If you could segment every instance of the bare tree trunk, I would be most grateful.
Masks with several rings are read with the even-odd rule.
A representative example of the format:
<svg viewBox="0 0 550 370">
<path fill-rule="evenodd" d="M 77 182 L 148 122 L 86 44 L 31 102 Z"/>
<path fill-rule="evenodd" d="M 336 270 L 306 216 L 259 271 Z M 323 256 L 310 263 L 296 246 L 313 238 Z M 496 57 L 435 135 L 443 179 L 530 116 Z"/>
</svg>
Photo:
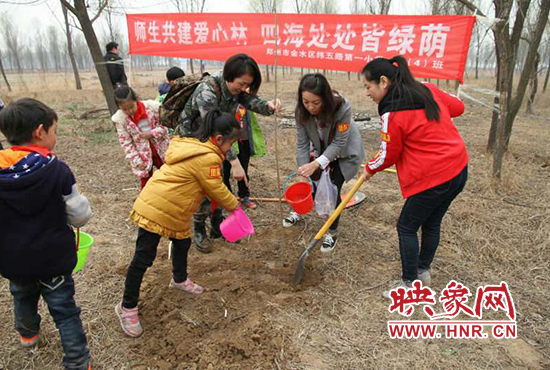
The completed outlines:
<svg viewBox="0 0 550 370">
<path fill-rule="evenodd" d="M 67 43 L 68 52 L 73 71 L 75 80 L 76 90 L 82 90 L 82 86 L 81 81 L 79 74 L 78 67 L 77 67 L 73 49 L 72 37 L 68 17 L 68 11 L 66 7 L 62 4 L 61 4 L 64 16 L 65 22 L 66 31 Z"/>
<path fill-rule="evenodd" d="M 488 140 L 486 149 L 488 153 L 493 153 L 496 143 L 496 138 L 497 130 L 499 119 L 499 111 L 497 111 L 497 107 L 500 107 L 500 101 L 498 93 L 494 99 L 494 106 Z M 496 82 L 495 91 L 499 92 L 500 80 L 500 59 L 499 57 L 500 53 L 497 47 L 495 51 L 496 57 L 496 62 L 497 66 L 496 73 Z"/>
<path fill-rule="evenodd" d="M 193 59 L 189 58 L 189 63 L 192 76 L 193 74 L 194 76 L 194 70 Z"/>
<path fill-rule="evenodd" d="M 533 109 L 532 107 L 534 103 L 536 94 L 538 89 L 538 68 L 540 60 L 540 56 L 541 55 L 537 54 L 534 67 L 529 84 L 530 88 L 530 94 L 527 101 L 526 112 L 526 113 L 531 114 L 533 113 Z"/>
<path fill-rule="evenodd" d="M 265 66 L 266 72 L 266 82 L 270 82 L 270 78 L 269 65 L 266 64 Z"/>
<path fill-rule="evenodd" d="M 5 44 L 10 53 L 9 56 L 11 60 L 11 67 L 17 66 L 17 69 L 19 74 L 23 73 L 20 59 L 20 49 L 18 37 L 18 29 L 14 27 L 9 18 L 4 14 L 1 19 L 2 25 L 2 32 Z"/>
<path fill-rule="evenodd" d="M 507 60 L 503 61 L 501 60 L 499 64 L 499 73 L 500 79 L 498 87 L 500 94 L 499 100 L 500 104 L 500 113 L 496 130 L 496 138 L 494 148 L 492 175 L 499 180 L 501 179 L 502 164 L 505 151 L 504 148 L 506 120 L 510 110 L 508 110 L 510 93 L 509 95 L 507 84 L 509 83 L 509 64 L 512 64 Z M 511 54 L 508 36 L 508 32 L 504 33 L 503 27 L 508 27 L 508 24 L 501 22 L 499 31 L 495 31 L 496 37 L 497 48 L 500 52 L 498 54 L 499 56 Z"/>
<path fill-rule="evenodd" d="M 114 100 L 114 90 L 105 64 L 104 63 L 102 52 L 93 26 L 92 21 L 89 17 L 85 0 L 74 0 L 74 7 L 69 4 L 66 0 L 61 0 L 64 6 L 76 16 L 79 22 L 91 55 L 102 87 L 109 110 L 113 114 L 118 110 L 117 106 Z"/>
<path fill-rule="evenodd" d="M 545 93 L 548 83 L 550 75 L 550 59 L 549 62 L 549 66 L 548 64 L 547 69 L 544 83 L 543 88 L 543 93 Z"/>
<path fill-rule="evenodd" d="M 0 52 L 0 72 L 1 72 L 5 82 L 8 88 L 9 93 L 10 92 L 12 91 L 11 86 L 9 82 L 5 73 L 4 67 L 3 66 L 2 59 L 3 59 L 1 51 Z"/>
<path fill-rule="evenodd" d="M 475 64 L 475 78 L 476 80 L 479 79 L 479 72 L 478 74 L 479 63 L 480 45 L 481 44 L 478 44 L 476 53 Z"/>
</svg>

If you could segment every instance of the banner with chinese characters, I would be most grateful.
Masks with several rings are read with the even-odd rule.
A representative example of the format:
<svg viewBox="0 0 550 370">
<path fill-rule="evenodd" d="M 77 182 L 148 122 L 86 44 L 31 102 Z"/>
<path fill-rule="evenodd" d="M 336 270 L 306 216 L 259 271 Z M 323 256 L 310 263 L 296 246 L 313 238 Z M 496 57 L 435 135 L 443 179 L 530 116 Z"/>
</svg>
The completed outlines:
<svg viewBox="0 0 550 370">
<path fill-rule="evenodd" d="M 358 72 L 371 60 L 380 56 L 389 58 L 399 54 L 406 58 L 415 76 L 421 78 L 449 79 L 462 81 L 472 30 L 475 20 L 474 16 L 397 16 L 314 14 L 278 14 L 276 19 L 275 14 L 241 13 L 175 13 L 171 14 L 138 14 L 126 15 L 129 35 L 130 54 L 161 56 L 224 61 L 230 56 L 239 53 L 245 53 L 253 57 L 258 63 L 285 66 Z"/>
</svg>

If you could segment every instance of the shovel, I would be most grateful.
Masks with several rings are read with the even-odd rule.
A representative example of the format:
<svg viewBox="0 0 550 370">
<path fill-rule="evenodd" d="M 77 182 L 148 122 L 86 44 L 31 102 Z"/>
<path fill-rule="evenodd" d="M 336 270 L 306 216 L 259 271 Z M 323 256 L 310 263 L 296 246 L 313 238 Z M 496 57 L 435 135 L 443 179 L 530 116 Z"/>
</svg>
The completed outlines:
<svg viewBox="0 0 550 370">
<path fill-rule="evenodd" d="M 332 224 L 349 202 L 354 195 L 364 182 L 364 178 L 365 177 L 361 176 L 352 189 L 348 193 L 337 208 L 333 211 L 331 215 L 301 255 L 298 261 L 297 268 L 294 279 L 294 284 L 299 284 L 302 278 L 305 266 L 305 263 L 310 251 L 315 247 Z"/>
</svg>

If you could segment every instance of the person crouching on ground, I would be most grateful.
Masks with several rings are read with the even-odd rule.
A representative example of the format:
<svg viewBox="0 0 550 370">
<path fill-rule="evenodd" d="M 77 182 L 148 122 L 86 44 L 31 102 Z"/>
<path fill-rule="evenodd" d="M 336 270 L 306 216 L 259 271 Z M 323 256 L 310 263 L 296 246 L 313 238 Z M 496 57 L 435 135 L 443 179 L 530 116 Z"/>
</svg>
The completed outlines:
<svg viewBox="0 0 550 370">
<path fill-rule="evenodd" d="M 427 286 L 431 283 L 430 268 L 440 241 L 441 222 L 454 199 L 463 189 L 467 180 L 468 155 L 464 141 L 451 119 L 464 113 L 464 103 L 456 97 L 446 93 L 430 83 L 423 84 L 415 80 L 409 69 L 407 62 L 403 57 L 397 56 L 391 59 L 377 58 L 367 64 L 362 71 L 368 96 L 377 104 L 382 126 L 381 131 L 382 142 L 378 154 L 368 162 L 365 168 L 364 179 L 368 180 L 375 174 L 390 166 L 396 164 L 402 195 L 406 199 L 397 223 L 402 267 L 402 278 L 395 286 L 408 287 L 418 278 Z M 422 227 L 422 236 L 420 248 L 417 232 Z M 389 298 L 389 291 L 385 291 L 382 296 Z"/>
<path fill-rule="evenodd" d="M 298 174 L 302 177 L 302 181 L 307 181 L 307 177 L 318 181 L 322 170 L 329 171 L 331 182 L 337 187 L 338 191 L 335 208 L 341 203 L 341 189 L 345 181 L 350 181 L 358 172 L 365 157 L 364 149 L 360 133 L 352 117 L 352 110 L 350 102 L 332 89 L 325 76 L 319 73 L 304 75 L 300 82 L 298 92 L 298 100 L 295 111 L 295 115 L 297 123 L 297 154 Z M 332 252 L 336 245 L 337 239 L 337 231 L 340 217 L 338 217 L 331 226 L 329 230 L 323 237 L 321 252 L 327 253 Z M 294 225 L 300 220 L 300 216 L 295 212 L 291 212 L 283 221 L 283 227 L 290 227 Z M 311 155 L 311 144 L 314 149 L 314 155 Z"/>
<path fill-rule="evenodd" d="M 59 331 L 64 352 L 63 362 L 66 369 L 84 370 L 91 369 L 90 356 L 80 314 L 81 310 L 74 301 L 75 287 L 72 272 L 77 262 L 77 251 L 75 245 L 75 234 L 70 226 L 83 227 L 91 217 L 92 213 L 87 199 L 78 192 L 74 175 L 66 164 L 61 161 L 52 151 L 57 141 L 57 113 L 41 102 L 27 97 L 11 103 L 0 112 L 0 129 L 12 146 L 0 152 L 0 264 L 0 274 L 9 280 L 10 291 L 14 299 L 15 329 L 19 332 L 21 345 L 33 348 L 39 341 L 41 316 L 37 313 L 40 295 L 44 300 Z"/>
<path fill-rule="evenodd" d="M 142 190 L 153 173 L 153 167 L 160 168 L 164 162 L 164 157 L 170 142 L 168 128 L 160 124 L 159 110 L 160 102 L 148 100 L 141 101 L 133 89 L 126 85 L 121 85 L 115 91 L 115 100 L 119 109 L 112 117 L 112 121 L 115 123 L 119 141 L 126 155 L 126 159 L 130 161 L 132 171 L 140 180 L 140 187 Z"/>
<path fill-rule="evenodd" d="M 115 307 L 123 330 L 128 335 L 134 337 L 141 335 L 143 330 L 138 317 L 138 300 L 141 283 L 147 268 L 151 266 L 156 256 L 157 247 L 162 236 L 168 237 L 172 242 L 172 254 L 173 275 L 169 287 L 195 294 L 203 293 L 203 288 L 188 278 L 187 269 L 187 261 L 191 238 L 190 223 L 202 200 L 207 197 L 229 211 L 233 211 L 239 207 L 239 202 L 223 183 L 221 173 L 221 166 L 226 154 L 240 135 L 240 125 L 235 117 L 215 109 L 206 115 L 205 120 L 195 138 L 174 137 L 166 155 L 166 164 L 158 171 L 154 173 L 152 178 L 142 191 L 135 202 L 130 217 L 139 226 L 135 254 L 127 272 L 123 300 Z"/>
</svg>

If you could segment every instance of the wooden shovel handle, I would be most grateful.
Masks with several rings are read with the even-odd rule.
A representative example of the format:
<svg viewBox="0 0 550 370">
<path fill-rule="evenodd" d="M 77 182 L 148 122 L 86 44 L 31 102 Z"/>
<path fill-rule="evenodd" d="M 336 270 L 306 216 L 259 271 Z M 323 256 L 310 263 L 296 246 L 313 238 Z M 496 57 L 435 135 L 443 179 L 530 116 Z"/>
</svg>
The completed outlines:
<svg viewBox="0 0 550 370">
<path fill-rule="evenodd" d="M 252 201 L 269 202 L 281 202 L 285 203 L 287 201 L 284 199 L 270 198 L 254 197 L 250 197 L 251 202 Z"/>
<path fill-rule="evenodd" d="M 392 168 L 385 168 L 387 169 L 383 169 L 382 172 L 392 173 L 397 174 L 397 170 Z M 365 164 L 362 164 L 361 167 L 364 168 L 365 166 Z"/>
</svg>

